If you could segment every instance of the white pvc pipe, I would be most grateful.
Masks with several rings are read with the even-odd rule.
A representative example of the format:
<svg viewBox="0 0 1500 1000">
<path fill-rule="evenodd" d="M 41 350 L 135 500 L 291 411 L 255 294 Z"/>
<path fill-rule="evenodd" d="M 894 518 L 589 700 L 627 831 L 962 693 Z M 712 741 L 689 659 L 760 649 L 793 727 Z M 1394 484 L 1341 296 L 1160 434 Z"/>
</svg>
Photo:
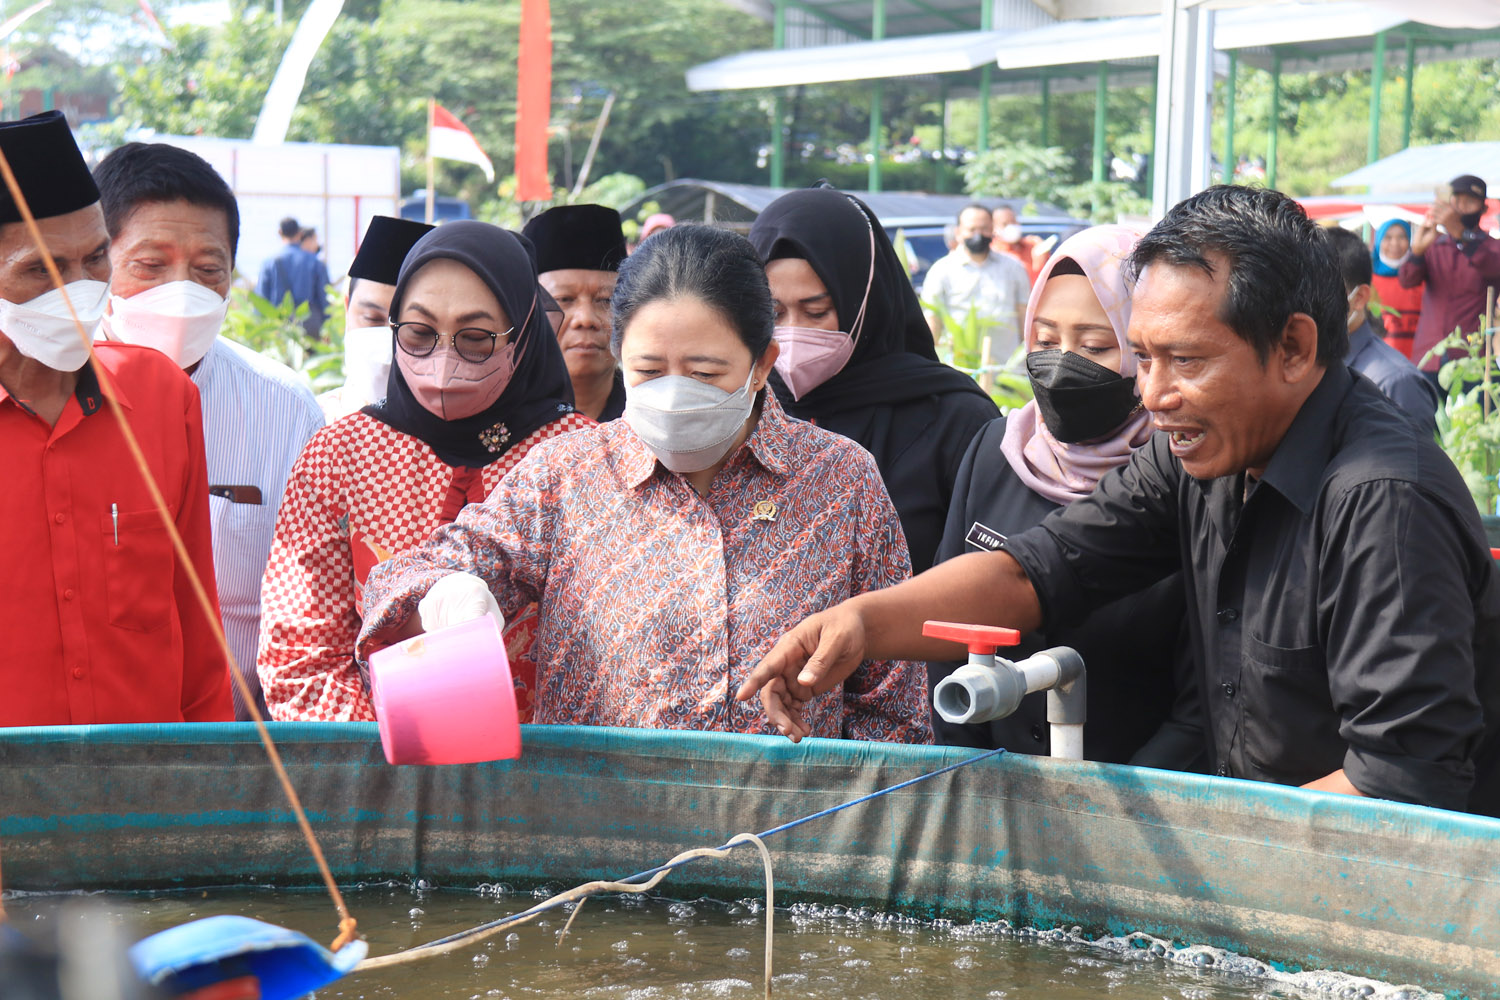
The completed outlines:
<svg viewBox="0 0 1500 1000">
<path fill-rule="evenodd" d="M 1050 757 L 1059 759 L 1080 760 L 1084 759 L 1083 724 L 1051 724 L 1050 729 Z"/>
</svg>

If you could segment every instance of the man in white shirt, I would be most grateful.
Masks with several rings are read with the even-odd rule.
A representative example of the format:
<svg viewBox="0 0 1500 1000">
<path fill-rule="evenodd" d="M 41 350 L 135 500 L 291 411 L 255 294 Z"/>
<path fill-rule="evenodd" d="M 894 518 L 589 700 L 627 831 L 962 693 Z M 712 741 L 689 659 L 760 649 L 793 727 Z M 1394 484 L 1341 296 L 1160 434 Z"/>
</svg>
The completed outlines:
<svg viewBox="0 0 1500 1000">
<path fill-rule="evenodd" d="M 946 256 L 935 262 L 923 282 L 922 297 L 934 339 L 939 339 L 943 328 L 938 306 L 961 323 L 973 310 L 983 325 L 981 336 L 991 337 L 991 356 L 1001 360 L 1008 359 L 1021 344 L 1025 310 L 1030 291 L 1030 282 L 1025 268 L 1010 256 L 992 251 L 993 224 L 990 210 L 979 204 L 971 204 L 960 212 L 957 219 L 958 245 Z"/>
<path fill-rule="evenodd" d="M 266 711 L 255 668 L 260 616 L 260 585 L 269 554 L 277 512 L 291 467 L 306 443 L 325 421 L 309 387 L 298 374 L 218 335 L 227 310 L 239 228 L 239 213 L 233 193 L 208 163 L 190 152 L 165 144 L 128 143 L 109 154 L 94 171 L 111 244 L 111 299 L 100 333 L 109 339 L 142 344 L 161 350 L 187 372 L 199 390 L 203 415 L 214 560 L 224 629 L 240 675 L 246 680 L 263 716 Z M 237 685 L 233 690 L 236 719 L 250 718 Z"/>
<path fill-rule="evenodd" d="M 434 226 L 401 218 L 377 215 L 372 218 L 349 269 L 345 300 L 344 357 L 345 384 L 317 397 L 329 424 L 384 399 L 393 358 L 394 333 L 391 326 L 390 307 L 401 264 L 412 246 Z"/>
</svg>

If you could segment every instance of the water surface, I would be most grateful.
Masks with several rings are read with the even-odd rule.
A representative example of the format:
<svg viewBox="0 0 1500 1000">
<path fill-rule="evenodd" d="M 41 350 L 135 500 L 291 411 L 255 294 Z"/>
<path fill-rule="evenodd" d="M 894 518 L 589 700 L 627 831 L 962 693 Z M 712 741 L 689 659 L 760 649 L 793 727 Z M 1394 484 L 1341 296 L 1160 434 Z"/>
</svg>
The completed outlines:
<svg viewBox="0 0 1500 1000">
<path fill-rule="evenodd" d="M 922 920 L 839 906 L 801 904 L 775 911 L 772 995 L 820 1000 L 1235 1000 L 1318 1000 L 1372 997 L 1378 1000 L 1438 1000 L 1438 994 L 1330 973 L 1283 973 L 1244 956 L 1136 935 L 1090 942 L 1072 931 L 1015 929 L 1004 922 L 972 924 Z M 748 899 L 734 903 L 611 895 L 587 901 L 566 938 L 558 937 L 568 913 L 561 910 L 447 956 L 353 976 L 317 991 L 318 1000 L 561 1000 L 566 997 L 593 1000 L 751 1000 L 763 996 L 764 901 Z M 514 892 L 501 885 L 463 892 L 390 884 L 347 890 L 345 899 L 374 955 L 392 953 L 524 910 L 550 891 Z M 336 934 L 336 914 L 320 890 L 234 890 L 92 895 L 88 899 L 131 925 L 132 939 L 197 918 L 227 913 L 245 915 L 298 930 L 325 944 Z M 21 927 L 53 921 L 68 896 L 20 896 L 7 902 L 13 923 Z"/>
</svg>

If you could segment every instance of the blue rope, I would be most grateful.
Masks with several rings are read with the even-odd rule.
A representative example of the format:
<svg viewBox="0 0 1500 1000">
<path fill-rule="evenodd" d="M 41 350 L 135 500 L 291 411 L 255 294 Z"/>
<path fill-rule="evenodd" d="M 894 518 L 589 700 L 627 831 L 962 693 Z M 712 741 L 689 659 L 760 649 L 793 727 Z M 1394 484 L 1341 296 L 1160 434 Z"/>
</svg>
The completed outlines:
<svg viewBox="0 0 1500 1000">
<path fill-rule="evenodd" d="M 757 835 L 761 840 L 812 821 L 870 801 L 893 792 L 987 759 L 995 757 L 1006 752 L 1005 748 L 998 748 L 907 780 L 771 828 Z M 429 943 L 421 947 L 436 947 L 477 934 L 496 926 L 552 909 L 547 900 L 519 913 L 498 919 Z M 615 881 L 631 884 L 646 881 L 656 874 L 674 869 L 697 859 L 689 858 L 673 863 L 668 863 Z M 731 850 L 747 842 L 726 843 L 717 850 Z"/>
</svg>

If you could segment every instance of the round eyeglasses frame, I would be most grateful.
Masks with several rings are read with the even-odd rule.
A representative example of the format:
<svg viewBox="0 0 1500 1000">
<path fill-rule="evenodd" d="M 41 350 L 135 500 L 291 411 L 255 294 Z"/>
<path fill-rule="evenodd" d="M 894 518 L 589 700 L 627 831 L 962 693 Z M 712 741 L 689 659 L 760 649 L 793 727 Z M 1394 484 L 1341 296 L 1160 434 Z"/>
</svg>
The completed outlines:
<svg viewBox="0 0 1500 1000">
<path fill-rule="evenodd" d="M 513 332 L 513 328 L 501 333 L 474 327 L 465 327 L 447 337 L 459 357 L 472 363 L 482 363 L 492 357 L 498 340 L 502 336 L 507 337 Z M 428 324 L 415 320 L 391 324 L 396 343 L 403 352 L 413 357 L 428 357 L 434 352 L 445 336 Z M 486 347 L 480 352 L 461 344 L 458 338 L 465 334 L 481 334 L 489 338 Z M 425 349 L 419 346 L 415 349 L 405 340 L 408 336 L 419 337 L 426 343 Z"/>
</svg>

